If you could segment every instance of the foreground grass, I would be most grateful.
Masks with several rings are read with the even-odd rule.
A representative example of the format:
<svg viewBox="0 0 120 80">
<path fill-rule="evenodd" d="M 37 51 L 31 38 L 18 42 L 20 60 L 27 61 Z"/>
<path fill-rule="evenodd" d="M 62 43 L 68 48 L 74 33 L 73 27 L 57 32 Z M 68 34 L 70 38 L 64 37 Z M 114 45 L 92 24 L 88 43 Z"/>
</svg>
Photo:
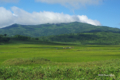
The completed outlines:
<svg viewBox="0 0 120 80">
<path fill-rule="evenodd" d="M 94 80 L 119 80 L 120 78 L 120 67 L 108 67 L 106 68 L 102 67 L 88 68 L 74 67 L 76 68 L 70 67 L 72 68 L 68 67 L 61 68 L 55 67 L 40 67 L 42 66 L 36 67 L 12 67 L 8 66 L 10 67 L 0 67 L 0 79 L 3 80 L 7 80 L 5 79 L 10 80 L 42 80 L 40 79 L 49 80 L 67 80 L 65 79 L 70 80 L 91 80 L 89 79 Z"/>
<path fill-rule="evenodd" d="M 105 46 L 100 46 L 96 45 L 92 46 L 88 45 L 84 46 L 69 46 L 75 48 L 67 49 L 63 49 L 63 47 L 70 47 L 67 45 L 46 45 L 26 44 L 16 44 L 12 45 L 10 44 L 8 45 L 0 45 L 0 80 L 120 80 L 120 46 L 118 45 L 114 46 L 114 45 Z"/>
<path fill-rule="evenodd" d="M 46 59 L 36 58 L 28 59 L 14 59 L 5 61 L 3 65 L 5 65 L 0 67 L 0 80 L 32 80 L 119 80 L 120 78 L 120 59 L 109 60 L 102 62 L 104 61 L 99 61 L 83 63 L 74 63 L 72 66 L 71 63 L 60 63 L 52 62 Z M 41 66 L 35 65 L 33 64 L 41 64 Z M 11 64 L 9 63 L 14 62 Z M 74 64 L 74 68 L 73 66 Z M 11 66 L 8 66 L 9 65 Z M 32 66 L 33 65 L 35 66 Z"/>
<path fill-rule="evenodd" d="M 17 59 L 12 59 L 4 61 L 2 64 L 3 66 L 0 67 L 0 80 L 119 80 L 120 78 L 120 59 L 116 59 L 103 61 L 83 62 L 79 63 L 71 63 L 51 62 L 50 60 L 41 58 L 15 58 Z"/>
</svg>

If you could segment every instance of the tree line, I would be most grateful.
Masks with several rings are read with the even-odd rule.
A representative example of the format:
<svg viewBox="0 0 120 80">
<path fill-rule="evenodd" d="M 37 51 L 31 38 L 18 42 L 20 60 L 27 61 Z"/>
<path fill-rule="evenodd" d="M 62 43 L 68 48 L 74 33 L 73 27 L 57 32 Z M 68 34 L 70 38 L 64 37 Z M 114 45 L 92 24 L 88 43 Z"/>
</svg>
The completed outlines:
<svg viewBox="0 0 120 80">
<path fill-rule="evenodd" d="M 0 42 L 9 42 L 10 41 L 10 37 L 7 37 L 7 34 L 3 34 L 5 35 L 0 35 Z"/>
<path fill-rule="evenodd" d="M 10 37 L 6 34 L 2 35 L 0 35 L 0 43 L 3 43 L 10 42 L 10 40 L 17 41 L 34 41 L 32 42 L 36 41 L 49 42 L 70 42 L 74 43 L 89 44 L 120 44 L 120 35 L 119 33 L 105 32 L 95 32 L 93 33 L 79 33 L 63 34 L 54 36 L 53 34 L 53 36 L 49 36 L 37 37 L 35 38 L 27 36 L 17 35 Z"/>
<path fill-rule="evenodd" d="M 34 40 L 39 40 L 39 38 L 34 38 L 27 36 L 17 35 L 10 37 L 6 34 L 2 34 L 4 35 L 0 35 L 0 43 L 6 43 L 10 42 L 10 40 L 25 41 Z"/>
</svg>

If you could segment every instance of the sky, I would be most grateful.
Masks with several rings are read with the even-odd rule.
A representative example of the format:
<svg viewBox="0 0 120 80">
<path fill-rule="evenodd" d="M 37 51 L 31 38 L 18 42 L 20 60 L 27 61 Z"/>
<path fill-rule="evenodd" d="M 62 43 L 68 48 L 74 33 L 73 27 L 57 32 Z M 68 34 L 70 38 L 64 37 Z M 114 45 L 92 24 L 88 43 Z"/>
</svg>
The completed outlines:
<svg viewBox="0 0 120 80">
<path fill-rule="evenodd" d="M 15 24 L 28 25 L 36 25 L 41 24 L 52 23 L 56 24 L 59 23 L 63 23 L 76 22 L 74 21 L 86 23 L 97 26 L 107 26 L 115 28 L 120 28 L 120 0 L 0 0 L 0 28 L 4 28 L 5 27 L 17 23 Z"/>
</svg>

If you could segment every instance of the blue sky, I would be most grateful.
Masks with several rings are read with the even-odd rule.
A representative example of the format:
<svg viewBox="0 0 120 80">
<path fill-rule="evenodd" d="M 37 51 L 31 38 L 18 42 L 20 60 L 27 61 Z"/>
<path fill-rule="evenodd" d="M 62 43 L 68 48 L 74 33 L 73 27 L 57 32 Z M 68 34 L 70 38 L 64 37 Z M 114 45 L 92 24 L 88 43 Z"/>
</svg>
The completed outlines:
<svg viewBox="0 0 120 80">
<path fill-rule="evenodd" d="M 120 28 L 120 0 L 0 0 L 0 28 L 2 28 L 15 23 L 19 24 L 28 25 L 33 25 L 49 23 L 64 23 L 73 22 L 75 21 L 82 22 L 98 26 L 100 25 L 104 26 L 108 26 L 118 28 Z"/>
</svg>

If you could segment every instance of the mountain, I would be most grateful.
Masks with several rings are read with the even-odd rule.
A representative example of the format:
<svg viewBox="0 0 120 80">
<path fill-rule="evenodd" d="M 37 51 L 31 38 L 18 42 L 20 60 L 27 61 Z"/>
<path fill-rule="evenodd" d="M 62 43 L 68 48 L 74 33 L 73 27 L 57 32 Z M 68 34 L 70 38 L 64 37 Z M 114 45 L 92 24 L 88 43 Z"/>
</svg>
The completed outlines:
<svg viewBox="0 0 120 80">
<path fill-rule="evenodd" d="M 108 32 L 119 33 L 120 31 L 120 29 L 116 28 L 114 28 L 103 26 L 96 26 L 84 23 L 77 22 L 73 22 L 71 23 L 65 23 L 53 24 L 49 24 L 33 25 L 24 25 L 14 24 L 10 26 L 4 27 L 6 28 L 1 28 L 0 30 L 0 34 L 7 34 L 8 36 L 21 35 L 35 37 L 46 36 L 53 35 L 68 34 L 73 33 L 77 33 L 92 32 Z"/>
</svg>

